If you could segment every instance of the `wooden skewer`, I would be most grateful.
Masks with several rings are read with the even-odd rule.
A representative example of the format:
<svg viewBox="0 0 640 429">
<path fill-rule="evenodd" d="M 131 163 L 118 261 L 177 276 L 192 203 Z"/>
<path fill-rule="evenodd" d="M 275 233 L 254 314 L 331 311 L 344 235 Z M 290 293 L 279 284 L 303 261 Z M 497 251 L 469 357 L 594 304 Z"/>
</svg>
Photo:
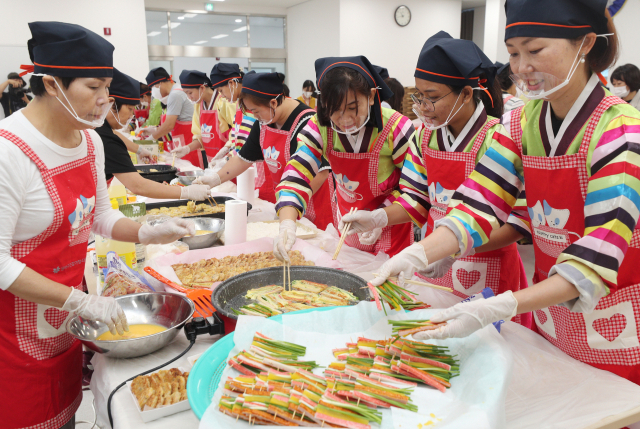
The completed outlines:
<svg viewBox="0 0 640 429">
<path fill-rule="evenodd" d="M 346 223 L 341 234 L 340 240 L 337 247 L 332 259 L 336 260 L 343 244 L 346 239 L 348 233 L 351 226 L 351 223 Z M 356 209 L 352 207 L 349 212 L 348 214 L 350 214 L 354 213 L 357 209 Z"/>
<path fill-rule="evenodd" d="M 436 289 L 444 290 L 452 293 L 452 289 L 447 287 L 432 284 L 425 282 L 418 281 L 412 280 L 404 280 L 404 283 L 420 286 L 428 287 Z M 389 277 L 388 280 L 394 281 L 398 281 L 398 277 Z M 379 274 L 377 273 L 372 273 L 377 276 Z"/>
<path fill-rule="evenodd" d="M 173 169 L 175 165 L 176 156 L 175 152 L 173 155 L 172 166 Z"/>
</svg>

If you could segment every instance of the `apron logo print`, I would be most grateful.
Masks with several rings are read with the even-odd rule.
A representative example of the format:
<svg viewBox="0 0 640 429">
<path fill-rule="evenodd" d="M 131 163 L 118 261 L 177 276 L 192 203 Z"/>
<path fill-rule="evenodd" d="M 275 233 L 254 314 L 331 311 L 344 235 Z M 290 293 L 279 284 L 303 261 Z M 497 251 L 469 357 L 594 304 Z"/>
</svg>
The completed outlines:
<svg viewBox="0 0 640 429">
<path fill-rule="evenodd" d="M 567 209 L 556 209 L 550 206 L 546 200 L 543 200 L 543 202 L 537 201 L 535 205 L 527 208 L 532 224 L 534 228 L 547 225 L 552 228 L 559 229 L 563 229 L 567 223 L 571 211 Z"/>
<path fill-rule="evenodd" d="M 359 200 L 362 200 L 362 195 L 355 192 L 359 185 L 359 182 L 355 181 L 350 181 L 346 175 L 340 174 L 336 175 L 336 179 L 338 187 L 338 190 L 344 200 L 350 203 L 353 203 Z"/>
<path fill-rule="evenodd" d="M 450 202 L 455 190 L 451 190 L 445 189 L 439 182 L 435 183 L 433 182 L 428 186 L 429 195 L 431 203 L 437 207 L 437 208 L 446 210 Z"/>
<path fill-rule="evenodd" d="M 544 325 L 547 321 L 548 320 L 546 315 L 545 312 L 544 312 L 540 310 L 536 310 L 536 314 L 540 323 L 540 324 Z"/>
<path fill-rule="evenodd" d="M 270 171 L 275 172 L 281 168 L 281 164 L 277 160 L 280 154 L 275 147 L 268 147 L 263 150 L 263 155 L 264 159 L 268 166 Z"/>
<path fill-rule="evenodd" d="M 211 130 L 212 130 L 212 126 L 206 124 L 202 124 L 201 127 L 201 135 L 204 136 L 208 137 L 212 135 Z"/>
<path fill-rule="evenodd" d="M 463 268 L 459 268 L 456 272 L 456 276 L 464 288 L 468 289 L 475 285 L 479 281 L 481 277 L 481 273 L 476 270 L 468 271 Z"/>
<path fill-rule="evenodd" d="M 68 216 L 68 219 L 71 224 L 71 236 L 72 238 L 76 237 L 81 229 L 89 223 L 90 219 L 89 215 L 93 210 L 95 206 L 95 196 L 88 199 L 84 196 L 80 195 L 76 202 L 76 207 L 74 211 Z"/>
<path fill-rule="evenodd" d="M 53 327 L 54 327 L 57 331 L 67 318 L 69 314 L 68 312 L 60 310 L 56 308 L 48 308 L 44 313 L 44 317 L 47 322 Z"/>
<path fill-rule="evenodd" d="M 59 266 L 55 268 L 54 267 L 53 271 L 55 274 L 59 273 L 61 269 L 60 268 Z"/>
<path fill-rule="evenodd" d="M 613 342 L 624 330 L 626 326 L 626 320 L 625 316 L 619 313 L 617 313 L 607 319 L 608 318 L 604 318 L 596 319 L 592 324 L 594 330 L 609 342 Z"/>
</svg>

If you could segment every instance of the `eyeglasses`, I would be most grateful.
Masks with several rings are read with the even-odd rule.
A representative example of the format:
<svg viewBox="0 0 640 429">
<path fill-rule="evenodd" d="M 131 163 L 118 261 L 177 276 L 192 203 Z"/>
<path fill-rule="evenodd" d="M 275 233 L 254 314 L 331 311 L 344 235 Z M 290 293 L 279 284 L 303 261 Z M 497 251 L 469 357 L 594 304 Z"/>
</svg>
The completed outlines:
<svg viewBox="0 0 640 429">
<path fill-rule="evenodd" d="M 436 100 L 432 100 L 428 97 L 424 97 L 422 93 L 416 92 L 410 95 L 411 98 L 414 103 L 422 107 L 427 111 L 434 112 L 435 110 L 435 103 L 441 100 L 453 92 L 454 91 L 450 91 L 450 92 Z"/>
</svg>

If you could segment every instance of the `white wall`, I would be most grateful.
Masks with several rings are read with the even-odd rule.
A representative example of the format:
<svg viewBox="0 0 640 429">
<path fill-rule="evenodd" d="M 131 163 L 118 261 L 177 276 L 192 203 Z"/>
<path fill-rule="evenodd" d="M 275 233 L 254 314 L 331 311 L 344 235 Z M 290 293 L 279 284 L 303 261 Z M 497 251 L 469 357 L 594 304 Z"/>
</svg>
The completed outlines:
<svg viewBox="0 0 640 429">
<path fill-rule="evenodd" d="M 486 7 L 474 7 L 474 13 L 473 32 L 472 39 L 475 44 L 482 49 L 484 45 L 484 39 L 485 17 Z"/>
<path fill-rule="evenodd" d="M 399 3 L 383 0 L 341 0 L 340 5 L 340 56 L 364 55 L 373 63 L 387 68 L 391 77 L 398 79 L 404 87 L 415 85 L 414 73 L 420 50 L 427 39 L 442 29 L 455 37 L 459 37 L 461 20 L 461 0 L 405 0 L 401 2 L 411 9 L 412 20 L 405 28 L 395 24 L 394 13 Z M 328 31 L 335 31 L 331 27 Z"/>
<path fill-rule="evenodd" d="M 640 43 L 638 40 L 638 18 L 640 15 L 640 1 L 636 0 L 631 0 L 626 2 L 622 9 L 614 18 L 614 22 L 621 44 L 621 54 L 616 66 L 618 66 L 630 63 L 640 67 Z"/>
<path fill-rule="evenodd" d="M 504 41 L 506 21 L 506 16 L 504 10 L 504 6 L 505 0 L 486 0 L 485 13 L 484 38 L 483 52 L 493 61 L 507 62 L 509 57 Z"/>
<path fill-rule="evenodd" d="M 317 58 L 332 56 L 340 56 L 340 41 L 341 35 L 339 30 L 341 14 L 340 9 L 340 0 L 311 0 L 287 9 L 287 48 L 288 52 L 287 81 L 292 97 L 296 98 L 301 95 L 303 82 L 308 79 L 315 81 L 315 72 L 314 63 Z"/>
<path fill-rule="evenodd" d="M 57 0 L 53 2 L 46 0 L 30 0 L 26 2 L 7 1 L 2 3 L 4 21 L 0 29 L 0 79 L 4 79 L 9 72 L 18 71 L 20 64 L 31 64 L 27 48 L 27 41 L 32 37 L 27 22 L 40 21 L 58 21 L 79 24 L 101 35 L 105 26 L 111 28 L 112 36 L 103 36 L 115 46 L 114 57 L 114 66 L 142 82 L 148 71 L 148 60 L 143 0 L 111 0 L 107 1 L 91 0 Z"/>
</svg>

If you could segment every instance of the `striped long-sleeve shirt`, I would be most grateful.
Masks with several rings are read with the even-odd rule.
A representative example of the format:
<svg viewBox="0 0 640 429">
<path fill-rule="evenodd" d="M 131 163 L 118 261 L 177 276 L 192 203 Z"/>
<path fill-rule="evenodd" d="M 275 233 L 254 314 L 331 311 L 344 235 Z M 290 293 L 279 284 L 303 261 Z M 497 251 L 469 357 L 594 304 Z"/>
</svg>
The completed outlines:
<svg viewBox="0 0 640 429">
<path fill-rule="evenodd" d="M 411 141 L 402 170 L 400 182 L 400 190 L 402 194 L 394 203 L 402 206 L 415 224 L 421 227 L 426 223 L 431 205 L 431 198 L 429 194 L 427 169 L 423 154 L 422 145 L 424 134 L 429 131 L 422 127 L 416 134 L 416 138 Z M 475 115 L 470 119 L 468 126 L 457 138 L 463 140 L 457 151 L 464 152 L 470 152 L 478 135 L 487 122 L 495 118 L 487 116 L 483 106 L 479 105 Z M 498 124 L 489 129 L 484 140 L 477 153 L 475 161 L 479 161 L 495 139 L 494 134 L 506 136 L 507 132 L 502 125 Z M 442 143 L 438 142 L 443 139 L 436 134 L 445 134 L 442 129 L 432 133 L 428 145 L 431 150 L 442 150 Z"/>
<path fill-rule="evenodd" d="M 331 128 L 320 126 L 316 115 L 308 121 L 304 129 L 298 133 L 297 142 L 298 148 L 287 164 L 282 180 L 276 189 L 276 196 L 278 201 L 276 207 L 278 213 L 283 207 L 291 206 L 297 209 L 300 217 L 304 214 L 312 194 L 310 183 L 320 169 L 321 160 L 328 150 L 327 139 L 328 132 L 332 133 L 334 151 L 343 152 L 368 153 L 373 150 L 379 133 L 377 129 L 368 126 L 363 129 L 353 145 L 343 138 Z M 398 188 L 399 177 L 410 142 L 414 138 L 415 130 L 410 119 L 404 116 L 400 116 L 393 125 L 385 144 L 379 154 L 378 183 L 381 190 L 396 189 L 390 198 L 391 202 L 400 195 Z M 396 111 L 382 108 L 383 122 L 385 126 Z"/>
<path fill-rule="evenodd" d="M 560 255 L 550 274 L 557 272 L 579 288 L 582 300 L 586 294 L 591 297 L 588 304 L 577 307 L 580 311 L 588 311 L 596 305 L 599 298 L 609 293 L 608 285 L 617 285 L 617 270 L 622 262 L 637 224 L 640 211 L 640 113 L 629 105 L 616 105 L 606 111 L 596 127 L 589 147 L 586 167 L 588 174 L 587 192 L 584 207 L 585 225 L 584 236 L 566 248 Z M 491 231 L 506 221 L 524 187 L 525 179 L 521 151 L 514 142 L 506 138 L 498 141 L 491 146 L 470 176 L 456 192 L 449 207 L 448 216 L 437 223 L 451 228 L 459 239 L 461 255 L 466 255 L 470 250 L 487 242 Z M 523 150 L 528 156 L 547 156 L 543 145 L 536 140 L 528 140 L 523 135 Z M 578 152 L 586 127 L 586 123 L 565 152 L 568 156 Z M 533 111 L 538 101 L 528 103 L 524 113 Z M 526 124 L 526 115 L 521 118 L 512 118 Z M 506 123 L 510 123 L 511 118 L 507 117 Z M 531 119 L 537 123 L 538 118 Z"/>
<path fill-rule="evenodd" d="M 250 133 L 252 127 L 256 120 L 252 114 L 248 112 L 243 112 L 242 120 L 239 124 L 234 122 L 234 126 L 231 131 L 231 137 L 228 144 L 233 145 L 232 149 L 235 153 L 239 153 L 242 148 L 247 140 Z"/>
</svg>

